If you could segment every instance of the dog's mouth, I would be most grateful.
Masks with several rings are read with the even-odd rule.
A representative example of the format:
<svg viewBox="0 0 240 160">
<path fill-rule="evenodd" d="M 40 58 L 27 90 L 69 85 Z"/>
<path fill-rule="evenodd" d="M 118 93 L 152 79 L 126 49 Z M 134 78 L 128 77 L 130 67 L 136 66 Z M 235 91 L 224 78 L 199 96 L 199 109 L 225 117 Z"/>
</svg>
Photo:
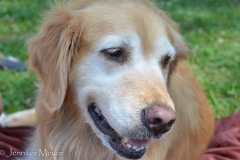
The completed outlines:
<svg viewBox="0 0 240 160">
<path fill-rule="evenodd" d="M 105 117 L 102 115 L 101 110 L 97 107 L 95 103 L 93 103 L 88 107 L 88 111 L 90 115 L 98 129 L 108 137 L 108 141 L 112 148 L 121 156 L 125 158 L 132 159 L 138 159 L 142 157 L 146 151 L 146 146 L 149 144 L 150 140 L 151 139 L 134 139 L 120 136 L 109 124 Z"/>
</svg>

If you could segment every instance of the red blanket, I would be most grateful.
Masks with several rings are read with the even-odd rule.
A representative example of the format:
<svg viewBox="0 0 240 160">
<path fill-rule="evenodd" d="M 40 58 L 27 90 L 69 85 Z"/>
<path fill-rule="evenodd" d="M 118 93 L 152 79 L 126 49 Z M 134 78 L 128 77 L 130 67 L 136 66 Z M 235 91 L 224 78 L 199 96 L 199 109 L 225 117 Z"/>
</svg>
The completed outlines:
<svg viewBox="0 0 240 160">
<path fill-rule="evenodd" d="M 216 121 L 215 126 L 215 131 L 214 136 L 210 144 L 208 149 L 204 155 L 203 156 L 201 160 L 240 160 L 240 112 L 237 112 L 232 115 L 228 117 L 223 118 Z"/>
<path fill-rule="evenodd" d="M 0 126 L 0 160 L 8 160 L 14 158 L 14 156 L 12 156 L 12 153 L 21 154 L 24 148 L 27 147 L 28 142 L 27 137 L 29 137 L 33 132 L 35 130 L 34 127 L 19 127 L 5 128 L 1 128 Z"/>
<path fill-rule="evenodd" d="M 216 121 L 215 128 L 215 133 L 211 143 L 210 143 L 209 147 L 206 152 L 202 157 L 201 160 L 240 160 L 240 112 L 237 112 L 230 116 L 225 118 L 220 119 Z M 27 140 L 24 138 L 32 134 L 34 130 L 34 128 L 32 127 L 17 127 L 13 128 L 0 128 L 0 160 L 7 160 L 10 158 L 6 156 L 11 154 L 11 150 L 9 149 L 12 149 L 12 151 L 19 152 L 23 150 L 23 148 L 25 148 L 27 144 Z"/>
</svg>

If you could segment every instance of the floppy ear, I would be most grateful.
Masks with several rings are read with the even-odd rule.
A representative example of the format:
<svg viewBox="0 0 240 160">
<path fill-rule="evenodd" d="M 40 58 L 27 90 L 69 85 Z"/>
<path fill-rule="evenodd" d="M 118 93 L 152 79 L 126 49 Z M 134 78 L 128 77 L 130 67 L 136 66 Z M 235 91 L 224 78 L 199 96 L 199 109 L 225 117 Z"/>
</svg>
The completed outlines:
<svg viewBox="0 0 240 160">
<path fill-rule="evenodd" d="M 60 4 L 59 4 L 48 13 L 45 17 L 47 17 L 44 22 L 39 33 L 36 36 L 29 40 L 28 45 L 29 43 L 28 51 L 30 55 L 30 63 L 32 67 L 36 70 L 41 81 L 42 82 L 39 94 L 41 100 L 41 104 L 52 112 L 60 109 L 64 100 L 67 88 L 68 82 L 68 72 L 69 72 L 72 55 L 75 51 L 74 34 L 75 31 L 70 29 L 69 24 L 72 17 L 70 12 L 67 8 Z"/>
<path fill-rule="evenodd" d="M 190 52 L 190 51 L 187 44 L 186 43 L 183 37 L 181 36 L 177 23 L 176 23 L 164 12 L 160 10 L 159 9 L 159 13 L 164 20 L 166 27 L 168 36 L 170 40 L 176 51 L 177 55 L 177 59 L 182 59 L 186 58 L 186 57 Z"/>
<path fill-rule="evenodd" d="M 168 36 L 172 44 L 176 51 L 176 55 L 175 60 L 171 63 L 169 71 L 169 76 L 173 72 L 179 60 L 185 59 L 190 52 L 190 51 L 187 44 L 184 39 L 181 35 L 177 24 L 164 12 L 160 10 L 158 10 L 158 12 L 162 18 L 163 18 L 165 23 Z"/>
<path fill-rule="evenodd" d="M 172 44 L 176 51 L 176 60 L 183 59 L 185 59 L 190 52 L 190 51 L 187 44 L 184 39 L 181 35 L 179 31 L 178 27 L 176 24 L 173 26 L 167 27 L 167 30 L 169 38 Z"/>
</svg>

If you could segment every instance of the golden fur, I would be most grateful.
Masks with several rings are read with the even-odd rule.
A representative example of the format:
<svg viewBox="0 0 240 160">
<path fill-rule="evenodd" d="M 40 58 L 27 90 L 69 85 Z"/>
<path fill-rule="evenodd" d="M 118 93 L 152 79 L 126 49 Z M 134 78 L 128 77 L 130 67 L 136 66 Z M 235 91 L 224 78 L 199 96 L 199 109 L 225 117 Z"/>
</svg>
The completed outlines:
<svg viewBox="0 0 240 160">
<path fill-rule="evenodd" d="M 163 27 L 163 31 L 162 35 L 166 35 L 170 40 L 177 53 L 177 56 L 170 66 L 170 70 L 164 74 L 169 74 L 168 84 L 167 86 L 163 83 L 158 83 L 158 79 L 150 74 L 152 80 L 148 84 L 148 76 L 143 77 L 137 74 L 125 80 L 122 84 L 123 89 L 127 89 L 125 96 L 131 96 L 131 93 L 138 92 L 138 86 L 143 86 L 141 97 L 133 96 L 140 105 L 151 100 L 156 99 L 161 102 L 174 103 L 177 120 L 172 129 L 166 136 L 159 140 L 152 139 L 142 160 L 198 160 L 204 152 L 213 134 L 213 116 L 205 95 L 200 85 L 187 65 L 179 60 L 186 57 L 189 51 L 187 46 L 180 34 L 177 26 L 163 11 L 159 10 L 147 1 L 137 0 L 80 0 L 66 4 L 58 4 L 52 8 L 50 12 L 45 15 L 45 19 L 40 31 L 36 36 L 29 41 L 30 62 L 32 66 L 38 74 L 41 81 L 39 92 L 36 102 L 36 112 L 38 123 L 36 134 L 32 145 L 36 148 L 45 149 L 49 151 L 62 151 L 63 155 L 54 157 L 57 159 L 72 160 L 76 159 L 87 160 L 105 160 L 120 159 L 122 158 L 105 147 L 92 129 L 90 125 L 85 122 L 85 118 L 77 100 L 77 96 L 75 88 L 79 77 L 76 74 L 79 63 L 86 55 L 91 52 L 98 41 L 104 35 L 113 31 L 123 31 L 130 28 L 135 31 L 142 41 L 142 49 L 145 57 L 147 60 L 154 47 L 151 42 L 156 38 L 158 27 L 157 21 L 160 21 Z M 156 87 L 161 88 L 161 94 L 155 91 Z M 144 79 L 147 81 L 138 81 L 139 77 Z M 124 16 L 128 17 L 129 21 L 124 20 Z M 44 157 L 44 159 L 51 159 L 53 157 Z M 111 66 L 114 67 L 116 64 L 112 62 Z M 122 7 L 117 7 L 120 3 Z M 170 97 L 165 93 L 169 93 Z"/>
</svg>

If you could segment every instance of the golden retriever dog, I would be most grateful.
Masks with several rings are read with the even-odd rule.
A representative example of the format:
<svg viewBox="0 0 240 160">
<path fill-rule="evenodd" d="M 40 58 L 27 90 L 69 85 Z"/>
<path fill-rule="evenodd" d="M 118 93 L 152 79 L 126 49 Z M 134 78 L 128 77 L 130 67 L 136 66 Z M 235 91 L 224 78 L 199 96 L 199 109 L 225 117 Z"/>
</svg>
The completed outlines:
<svg viewBox="0 0 240 160">
<path fill-rule="evenodd" d="M 146 0 L 78 0 L 65 3 L 58 3 L 45 15 L 45 19 L 38 34 L 29 41 L 30 63 L 37 73 L 40 80 L 39 90 L 35 106 L 38 125 L 30 147 L 33 150 L 40 150 L 57 154 L 34 156 L 29 155 L 27 159 L 86 160 L 110 160 L 131 159 L 154 160 L 198 160 L 204 152 L 210 141 L 213 133 L 214 123 L 213 115 L 202 88 L 189 68 L 182 60 L 190 53 L 186 43 L 181 35 L 175 22 L 168 17 L 165 13 Z"/>
</svg>

